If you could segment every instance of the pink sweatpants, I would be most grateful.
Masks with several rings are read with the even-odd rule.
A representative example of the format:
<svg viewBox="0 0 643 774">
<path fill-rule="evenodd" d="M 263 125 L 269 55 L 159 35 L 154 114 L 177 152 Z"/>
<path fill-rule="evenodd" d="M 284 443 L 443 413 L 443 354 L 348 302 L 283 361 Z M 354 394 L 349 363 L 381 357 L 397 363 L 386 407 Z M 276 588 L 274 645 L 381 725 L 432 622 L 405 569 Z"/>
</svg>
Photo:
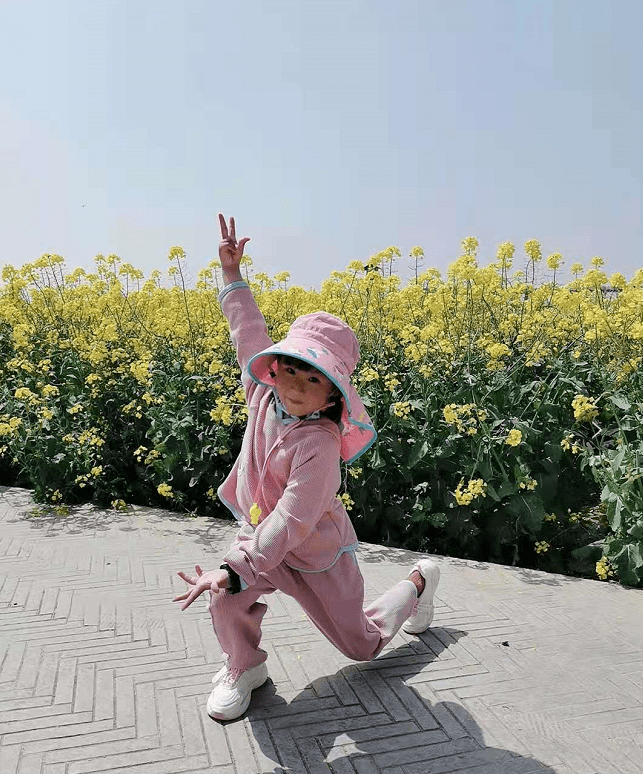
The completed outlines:
<svg viewBox="0 0 643 774">
<path fill-rule="evenodd" d="M 372 660 L 393 637 L 413 611 L 417 598 L 416 586 L 408 580 L 400 581 L 364 610 L 364 580 L 353 555 L 345 553 L 331 569 L 318 573 L 301 573 L 282 564 L 268 573 L 260 575 L 257 583 L 237 594 L 211 593 L 210 610 L 215 632 L 222 650 L 229 657 L 228 664 L 230 668 L 245 669 L 251 668 L 265 661 L 268 655 L 259 647 L 261 639 L 261 622 L 268 606 L 257 601 L 262 596 L 279 590 L 297 600 L 316 627 L 347 657 L 357 661 Z"/>
</svg>

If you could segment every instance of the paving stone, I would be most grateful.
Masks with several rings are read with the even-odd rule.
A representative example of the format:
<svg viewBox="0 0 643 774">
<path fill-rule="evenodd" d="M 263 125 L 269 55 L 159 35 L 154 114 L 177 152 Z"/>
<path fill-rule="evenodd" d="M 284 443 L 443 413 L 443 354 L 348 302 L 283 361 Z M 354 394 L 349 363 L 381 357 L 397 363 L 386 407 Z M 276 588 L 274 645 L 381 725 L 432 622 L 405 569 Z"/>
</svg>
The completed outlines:
<svg viewBox="0 0 643 774">
<path fill-rule="evenodd" d="M 85 506 L 71 509 L 70 516 L 27 518 L 31 495 L 24 489 L 0 487 L 0 774 L 132 774 L 282 774 L 439 774 L 641 774 L 643 765 L 643 592 L 607 583 L 437 556 L 441 571 L 433 627 L 417 637 L 400 632 L 373 662 L 351 662 L 328 643 L 293 601 L 278 592 L 267 597 L 262 646 L 268 654 L 269 682 L 255 693 L 247 714 L 223 724 L 208 718 L 205 708 L 212 675 L 223 663 L 205 602 L 182 613 L 171 599 L 182 586 L 175 572 L 198 564 L 218 566 L 237 529 L 233 522 L 206 518 L 189 519 L 157 509 L 133 507 L 125 514 Z M 362 543 L 358 556 L 365 580 L 367 604 L 406 575 L 419 556 L 410 552 Z M 35 563 L 43 569 L 35 581 L 26 570 Z"/>
</svg>

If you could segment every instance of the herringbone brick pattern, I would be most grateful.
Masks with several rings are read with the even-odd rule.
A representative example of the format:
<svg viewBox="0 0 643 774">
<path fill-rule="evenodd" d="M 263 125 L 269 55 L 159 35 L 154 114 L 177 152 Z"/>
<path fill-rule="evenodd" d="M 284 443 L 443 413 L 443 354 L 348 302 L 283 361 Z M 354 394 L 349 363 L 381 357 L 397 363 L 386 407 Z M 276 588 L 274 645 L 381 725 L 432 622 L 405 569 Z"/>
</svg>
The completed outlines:
<svg viewBox="0 0 643 774">
<path fill-rule="evenodd" d="M 640 774 L 643 770 L 643 593 L 614 585 L 438 557 L 442 573 L 433 628 L 418 637 L 399 633 L 378 659 L 369 663 L 352 663 L 327 643 L 292 600 L 278 593 L 270 596 L 263 629 L 271 680 L 254 693 L 251 708 L 242 719 L 222 725 L 204 713 L 212 675 L 222 664 L 204 599 L 183 612 L 170 600 L 184 585 L 175 571 L 217 566 L 236 530 L 232 523 L 205 518 L 189 519 L 150 509 L 134 508 L 126 514 L 79 508 L 70 516 L 29 517 L 30 493 L 16 488 L 0 490 L 0 774 L 83 774 L 92 772 L 253 774 L 262 773 L 421 774 L 447 772 L 478 774 Z M 359 554 L 369 602 L 407 574 L 416 554 L 364 544 Z"/>
</svg>

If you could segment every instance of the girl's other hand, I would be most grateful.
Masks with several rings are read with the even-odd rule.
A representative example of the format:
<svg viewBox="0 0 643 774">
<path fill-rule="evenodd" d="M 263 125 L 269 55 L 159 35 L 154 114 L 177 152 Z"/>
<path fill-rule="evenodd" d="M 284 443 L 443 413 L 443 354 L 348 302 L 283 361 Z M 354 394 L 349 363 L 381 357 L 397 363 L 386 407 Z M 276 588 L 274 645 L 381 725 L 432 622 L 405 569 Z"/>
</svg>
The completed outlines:
<svg viewBox="0 0 643 774">
<path fill-rule="evenodd" d="M 216 594 L 222 589 L 226 588 L 228 584 L 228 575 L 227 571 L 220 569 L 204 573 L 199 565 L 195 567 L 196 573 L 196 577 L 188 575 L 182 572 L 177 572 L 180 577 L 193 587 L 185 593 L 174 598 L 173 601 L 185 601 L 185 604 L 181 606 L 181 610 L 184 610 L 191 605 L 193 601 L 206 591 L 211 591 Z"/>
<path fill-rule="evenodd" d="M 231 275 L 240 274 L 240 263 L 243 253 L 245 245 L 251 238 L 243 238 L 237 243 L 236 239 L 235 222 L 233 217 L 230 218 L 229 229 L 226 223 L 224 216 L 219 212 L 219 218 L 222 240 L 219 245 L 219 256 L 224 275 Z"/>
</svg>

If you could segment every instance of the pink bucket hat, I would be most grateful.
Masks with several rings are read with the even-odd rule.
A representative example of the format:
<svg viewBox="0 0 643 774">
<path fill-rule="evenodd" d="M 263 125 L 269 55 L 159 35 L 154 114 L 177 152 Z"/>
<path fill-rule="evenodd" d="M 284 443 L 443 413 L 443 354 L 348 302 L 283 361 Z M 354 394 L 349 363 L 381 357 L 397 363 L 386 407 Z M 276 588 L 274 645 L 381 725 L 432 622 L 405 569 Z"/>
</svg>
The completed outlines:
<svg viewBox="0 0 643 774">
<path fill-rule="evenodd" d="M 349 379 L 360 357 L 359 345 L 353 330 L 341 319 L 326 312 L 315 312 L 297 318 L 292 324 L 286 338 L 256 354 L 248 362 L 247 369 L 252 379 L 259 384 L 274 387 L 276 382 L 269 372 L 274 368 L 276 355 L 288 355 L 307 362 L 324 374 L 340 391 L 344 399 L 341 420 L 341 457 L 346 463 L 351 463 L 364 453 L 376 441 L 377 433 L 358 394 Z"/>
</svg>

